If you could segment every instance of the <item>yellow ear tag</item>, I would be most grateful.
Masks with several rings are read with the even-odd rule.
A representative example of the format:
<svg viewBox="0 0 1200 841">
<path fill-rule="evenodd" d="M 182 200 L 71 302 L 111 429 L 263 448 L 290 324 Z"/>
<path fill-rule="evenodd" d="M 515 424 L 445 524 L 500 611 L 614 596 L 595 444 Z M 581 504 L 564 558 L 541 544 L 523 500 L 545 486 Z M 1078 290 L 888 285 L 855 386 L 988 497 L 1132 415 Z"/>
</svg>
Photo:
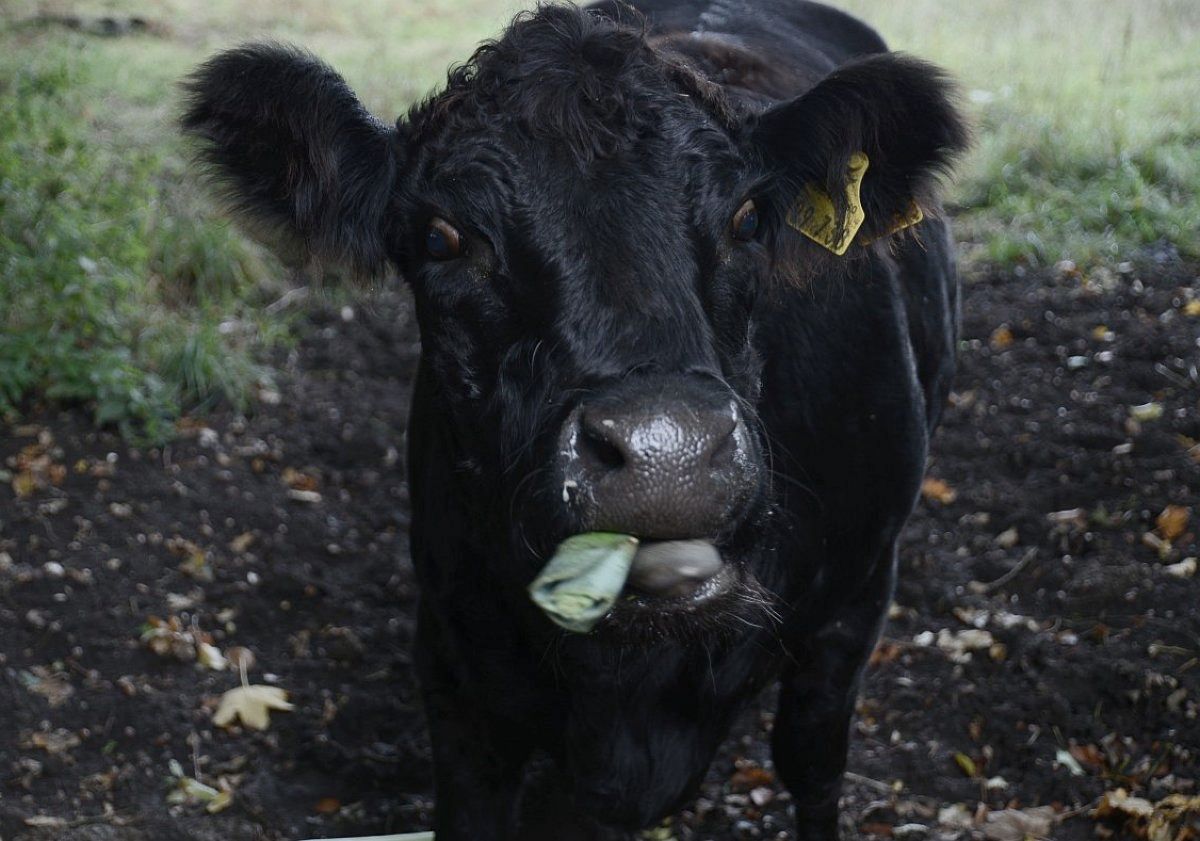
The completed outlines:
<svg viewBox="0 0 1200 841">
<path fill-rule="evenodd" d="M 865 216 L 860 197 L 861 182 L 869 164 L 867 156 L 861 152 L 854 152 L 849 159 L 846 190 L 847 208 L 841 238 L 835 238 L 836 228 L 836 213 L 832 199 L 824 190 L 814 184 L 806 185 L 804 192 L 788 215 L 786 221 L 791 226 L 836 255 L 843 255 L 864 221 Z"/>
<path fill-rule="evenodd" d="M 912 201 L 907 209 L 896 217 L 893 227 L 887 232 L 887 236 L 893 234 L 899 231 L 917 224 L 924 220 L 924 216 L 923 211 L 915 201 Z"/>
<path fill-rule="evenodd" d="M 915 201 L 911 201 L 907 209 L 894 217 L 893 224 L 886 232 L 875 238 L 863 238 L 859 243 L 864 247 L 868 246 L 875 241 L 892 235 L 900 231 L 917 224 L 924 220 L 923 211 Z"/>
</svg>

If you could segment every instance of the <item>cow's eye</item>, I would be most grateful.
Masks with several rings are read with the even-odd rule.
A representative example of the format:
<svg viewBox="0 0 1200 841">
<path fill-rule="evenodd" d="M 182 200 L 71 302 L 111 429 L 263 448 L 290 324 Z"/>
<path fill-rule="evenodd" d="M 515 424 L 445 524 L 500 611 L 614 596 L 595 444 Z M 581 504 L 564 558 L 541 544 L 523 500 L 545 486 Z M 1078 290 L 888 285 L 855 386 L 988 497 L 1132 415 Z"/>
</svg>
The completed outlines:
<svg viewBox="0 0 1200 841">
<path fill-rule="evenodd" d="M 437 260 L 447 260 L 452 259 L 460 255 L 462 247 L 462 238 L 458 230 L 443 219 L 435 216 L 430 222 L 425 237 L 425 244 L 426 250 L 430 257 Z"/>
<path fill-rule="evenodd" d="M 753 200 L 746 200 L 733 216 L 731 227 L 732 236 L 738 241 L 750 241 L 758 231 L 759 218 L 756 206 Z"/>
</svg>

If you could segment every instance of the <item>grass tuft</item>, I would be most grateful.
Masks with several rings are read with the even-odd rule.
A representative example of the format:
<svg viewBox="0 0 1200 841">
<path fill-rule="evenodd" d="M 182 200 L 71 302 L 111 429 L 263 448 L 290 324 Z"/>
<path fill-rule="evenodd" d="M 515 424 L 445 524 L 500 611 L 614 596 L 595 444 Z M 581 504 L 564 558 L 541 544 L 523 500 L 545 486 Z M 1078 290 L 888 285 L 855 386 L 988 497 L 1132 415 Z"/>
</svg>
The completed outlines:
<svg viewBox="0 0 1200 841">
<path fill-rule="evenodd" d="M 261 330 L 221 331 L 222 324 L 253 319 L 260 289 L 282 272 L 262 251 L 233 232 L 211 208 L 185 194 L 163 174 L 183 167 L 176 143 L 153 138 L 122 144 L 105 140 L 97 106 L 110 79 L 92 53 L 70 38 L 43 50 L 6 50 L 0 61 L 0 337 L 0 413 L 12 415 L 36 397 L 88 406 L 97 424 L 116 424 L 127 436 L 161 440 L 171 435 L 173 419 L 186 409 L 211 406 L 223 399 L 243 406 L 248 389 L 262 374 L 252 361 Z"/>
</svg>

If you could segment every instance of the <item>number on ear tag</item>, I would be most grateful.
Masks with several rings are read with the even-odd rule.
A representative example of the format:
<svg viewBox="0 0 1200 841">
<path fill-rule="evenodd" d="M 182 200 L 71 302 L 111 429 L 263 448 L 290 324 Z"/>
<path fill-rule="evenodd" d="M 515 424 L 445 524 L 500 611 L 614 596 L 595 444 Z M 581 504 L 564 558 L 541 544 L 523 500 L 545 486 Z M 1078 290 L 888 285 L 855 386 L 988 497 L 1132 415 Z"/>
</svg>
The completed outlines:
<svg viewBox="0 0 1200 841">
<path fill-rule="evenodd" d="M 806 185 L 804 192 L 787 216 L 788 224 L 836 255 L 843 256 L 866 217 L 860 199 L 861 182 L 869 164 L 867 156 L 861 152 L 855 152 L 850 157 L 847 175 L 846 194 L 846 212 L 840 236 L 837 236 L 837 216 L 833 201 L 827 193 L 815 184 Z"/>
</svg>

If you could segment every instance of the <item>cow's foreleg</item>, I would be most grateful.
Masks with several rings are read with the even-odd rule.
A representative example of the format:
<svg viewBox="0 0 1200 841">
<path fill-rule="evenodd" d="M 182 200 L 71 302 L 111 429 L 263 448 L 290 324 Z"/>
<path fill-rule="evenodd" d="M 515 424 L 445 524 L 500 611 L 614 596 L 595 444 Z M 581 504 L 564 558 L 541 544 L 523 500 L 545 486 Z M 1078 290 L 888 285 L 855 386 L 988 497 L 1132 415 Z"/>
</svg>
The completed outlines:
<svg viewBox="0 0 1200 841">
<path fill-rule="evenodd" d="M 849 730 L 863 668 L 876 642 L 891 595 L 894 576 L 894 552 L 889 552 L 886 560 L 877 567 L 864 591 L 856 594 L 842 612 L 813 635 L 789 642 L 790 663 L 783 674 L 772 742 L 773 758 L 779 775 L 794 797 L 799 841 L 835 841 L 838 837 L 838 804 L 847 757 Z"/>
<path fill-rule="evenodd" d="M 433 622 L 423 616 L 418 625 L 417 658 L 433 750 L 436 805 L 434 827 L 438 841 L 509 841 L 514 837 L 518 796 L 528 751 L 525 745 L 483 719 L 482 710 L 488 706 L 488 699 L 468 697 L 455 673 L 455 663 L 442 652 Z"/>
</svg>

